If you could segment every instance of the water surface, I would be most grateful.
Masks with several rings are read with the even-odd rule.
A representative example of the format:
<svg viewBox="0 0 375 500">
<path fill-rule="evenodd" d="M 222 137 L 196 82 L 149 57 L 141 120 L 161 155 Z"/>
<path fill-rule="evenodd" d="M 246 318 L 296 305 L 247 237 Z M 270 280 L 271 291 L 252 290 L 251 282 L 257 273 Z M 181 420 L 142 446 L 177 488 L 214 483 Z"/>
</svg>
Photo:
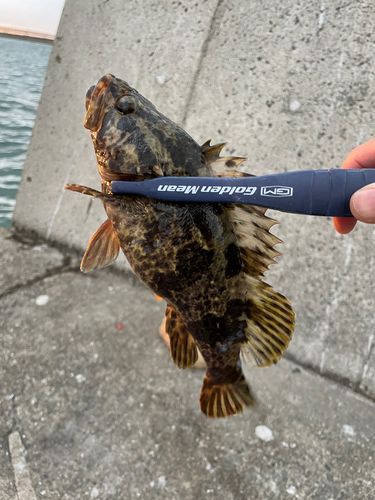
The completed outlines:
<svg viewBox="0 0 375 500">
<path fill-rule="evenodd" d="M 10 227 L 17 192 L 37 110 L 51 49 L 51 45 L 14 39 L 0 38 L 0 227 Z"/>
</svg>

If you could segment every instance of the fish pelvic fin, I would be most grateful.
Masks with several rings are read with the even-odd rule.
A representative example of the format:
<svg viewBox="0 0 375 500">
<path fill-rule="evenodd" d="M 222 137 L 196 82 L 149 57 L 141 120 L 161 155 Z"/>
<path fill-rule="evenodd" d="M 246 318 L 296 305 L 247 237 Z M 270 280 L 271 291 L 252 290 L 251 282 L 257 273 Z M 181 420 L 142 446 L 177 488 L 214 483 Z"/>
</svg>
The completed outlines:
<svg viewBox="0 0 375 500">
<path fill-rule="evenodd" d="M 95 270 L 96 269 L 100 269 L 109 265 L 117 259 L 120 248 L 120 243 L 114 231 L 113 225 L 109 219 L 107 219 L 94 234 L 89 241 L 87 249 L 82 260 L 80 269 L 84 274 Z"/>
<path fill-rule="evenodd" d="M 184 323 L 174 309 L 170 306 L 168 306 L 166 312 L 166 331 L 170 338 L 170 351 L 172 359 L 178 367 L 184 369 L 194 366 L 198 358 L 197 344 Z"/>
<path fill-rule="evenodd" d="M 207 374 L 203 382 L 200 397 L 200 407 L 202 412 L 209 417 L 216 418 L 222 418 L 234 415 L 242 412 L 244 406 L 251 406 L 255 404 L 254 400 L 247 383 L 242 373 L 236 382 L 225 384 L 218 384 L 213 377 Z"/>
</svg>

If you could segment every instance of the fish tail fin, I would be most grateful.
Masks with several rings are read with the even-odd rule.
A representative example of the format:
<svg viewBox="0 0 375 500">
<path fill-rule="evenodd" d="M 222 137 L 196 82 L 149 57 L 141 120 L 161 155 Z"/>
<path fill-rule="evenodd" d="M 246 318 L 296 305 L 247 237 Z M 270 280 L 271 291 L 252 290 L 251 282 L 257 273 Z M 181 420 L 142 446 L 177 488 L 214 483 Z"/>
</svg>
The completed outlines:
<svg viewBox="0 0 375 500">
<path fill-rule="evenodd" d="M 208 416 L 214 418 L 221 418 L 231 416 L 242 412 L 244 406 L 250 406 L 256 404 L 253 398 L 248 385 L 242 373 L 240 377 L 236 382 L 225 384 L 218 384 L 213 377 L 207 374 L 204 380 L 200 396 L 200 403 L 201 411 Z"/>
</svg>

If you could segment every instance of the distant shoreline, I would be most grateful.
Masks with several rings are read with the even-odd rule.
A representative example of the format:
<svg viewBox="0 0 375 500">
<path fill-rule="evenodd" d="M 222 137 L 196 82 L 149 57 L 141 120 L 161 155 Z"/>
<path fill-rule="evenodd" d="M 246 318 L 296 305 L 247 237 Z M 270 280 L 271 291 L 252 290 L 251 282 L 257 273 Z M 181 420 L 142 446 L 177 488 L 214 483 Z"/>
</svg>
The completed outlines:
<svg viewBox="0 0 375 500">
<path fill-rule="evenodd" d="M 48 44 L 53 44 L 55 36 L 41 33 L 38 33 L 30 31 L 23 31 L 15 29 L 9 28 L 0 27 L 0 37 L 7 38 L 16 39 L 33 42 Z"/>
</svg>

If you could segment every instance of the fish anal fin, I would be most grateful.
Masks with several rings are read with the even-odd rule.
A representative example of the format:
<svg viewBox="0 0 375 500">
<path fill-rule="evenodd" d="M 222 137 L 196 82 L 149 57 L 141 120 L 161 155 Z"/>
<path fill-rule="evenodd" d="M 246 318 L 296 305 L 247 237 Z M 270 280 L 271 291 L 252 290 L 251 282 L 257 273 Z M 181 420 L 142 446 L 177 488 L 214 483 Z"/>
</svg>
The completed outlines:
<svg viewBox="0 0 375 500">
<path fill-rule="evenodd" d="M 208 373 L 204 380 L 200 396 L 200 403 L 201 411 L 209 417 L 216 418 L 222 418 L 234 415 L 242 412 L 244 406 L 251 406 L 255 404 L 254 400 L 251 393 L 248 385 L 243 375 L 235 382 L 227 384 L 218 384 Z"/>
<path fill-rule="evenodd" d="M 248 276 L 249 287 L 251 290 L 251 305 L 248 311 L 246 321 L 245 336 L 246 340 L 241 347 L 241 358 L 246 361 L 252 366 L 257 366 L 261 367 L 270 366 L 278 362 L 286 350 L 291 339 L 294 330 L 295 318 L 294 312 L 289 301 L 282 295 L 277 292 L 270 286 L 260 280 Z"/>
<path fill-rule="evenodd" d="M 184 323 L 171 306 L 168 306 L 166 313 L 166 330 L 170 338 L 170 351 L 172 359 L 179 368 L 188 368 L 194 366 L 198 358 L 197 344 Z"/>
<path fill-rule="evenodd" d="M 107 219 L 94 234 L 91 238 L 81 263 L 81 270 L 84 274 L 90 272 L 96 269 L 100 269 L 109 265 L 117 259 L 120 248 L 120 243 L 114 231 L 111 221 Z"/>
</svg>

